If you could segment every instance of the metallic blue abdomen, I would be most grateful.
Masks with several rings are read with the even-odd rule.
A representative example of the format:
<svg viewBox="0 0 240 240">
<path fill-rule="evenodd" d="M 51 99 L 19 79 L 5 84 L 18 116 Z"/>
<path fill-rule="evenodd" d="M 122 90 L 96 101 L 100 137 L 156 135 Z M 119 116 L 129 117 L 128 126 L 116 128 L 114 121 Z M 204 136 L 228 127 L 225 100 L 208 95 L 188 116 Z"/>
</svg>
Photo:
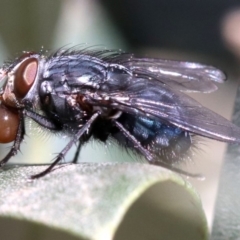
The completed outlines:
<svg viewBox="0 0 240 240">
<path fill-rule="evenodd" d="M 123 125 L 141 144 L 141 145 L 158 158 L 161 158 L 171 163 L 177 162 L 183 158 L 188 151 L 191 145 L 191 137 L 189 133 L 173 125 L 166 124 L 166 123 L 144 117 L 139 117 L 126 114 L 123 114 L 119 120 Z M 128 140 L 127 142 L 127 147 L 134 148 Z"/>
</svg>

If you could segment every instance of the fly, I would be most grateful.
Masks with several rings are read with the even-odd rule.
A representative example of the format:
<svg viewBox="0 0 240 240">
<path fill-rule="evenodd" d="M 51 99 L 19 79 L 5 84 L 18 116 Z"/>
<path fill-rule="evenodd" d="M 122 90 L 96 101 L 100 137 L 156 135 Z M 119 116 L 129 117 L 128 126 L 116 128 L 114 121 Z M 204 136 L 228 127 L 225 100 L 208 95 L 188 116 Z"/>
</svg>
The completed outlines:
<svg viewBox="0 0 240 240">
<path fill-rule="evenodd" d="M 225 76 L 221 71 L 213 67 L 196 63 L 166 60 L 151 58 L 137 58 L 133 55 L 109 51 L 61 49 L 49 56 L 32 52 L 26 52 L 20 57 L 10 63 L 5 64 L 0 70 L 1 78 L 4 83 L 0 93 L 0 120 L 1 124 L 0 133 L 0 143 L 14 142 L 8 154 L 0 162 L 0 167 L 8 162 L 10 158 L 17 154 L 25 134 L 24 118 L 29 117 L 45 129 L 69 135 L 70 141 L 56 157 L 50 166 L 44 171 L 32 176 L 32 178 L 39 178 L 50 172 L 64 157 L 74 144 L 79 143 L 72 163 L 77 162 L 81 147 L 91 139 L 103 141 L 116 141 L 119 145 L 132 150 L 141 155 L 151 164 L 161 166 L 188 176 L 197 176 L 176 168 L 174 164 L 187 157 L 193 143 L 193 135 L 198 135 L 225 142 L 240 143 L 240 128 L 205 107 L 183 92 L 214 92 L 217 88 L 216 83 L 224 82 Z"/>
</svg>

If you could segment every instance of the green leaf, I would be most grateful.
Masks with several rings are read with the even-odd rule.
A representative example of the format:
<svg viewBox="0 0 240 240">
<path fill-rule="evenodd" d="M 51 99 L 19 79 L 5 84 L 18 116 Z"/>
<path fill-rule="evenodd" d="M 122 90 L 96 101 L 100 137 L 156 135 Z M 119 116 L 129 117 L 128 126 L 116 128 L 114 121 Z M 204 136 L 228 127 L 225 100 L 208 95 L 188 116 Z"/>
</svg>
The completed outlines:
<svg viewBox="0 0 240 240">
<path fill-rule="evenodd" d="M 108 163 L 96 164 L 87 163 L 74 165 L 61 165 L 54 171 L 41 179 L 29 180 L 29 176 L 43 170 L 46 166 L 37 166 L 19 167 L 4 171 L 0 175 L 0 238 L 5 240 L 30 239 L 38 240 L 43 239 L 91 239 L 95 240 L 146 239 L 208 239 L 206 220 L 198 196 L 188 182 L 170 171 L 150 165 L 137 163 Z"/>
</svg>

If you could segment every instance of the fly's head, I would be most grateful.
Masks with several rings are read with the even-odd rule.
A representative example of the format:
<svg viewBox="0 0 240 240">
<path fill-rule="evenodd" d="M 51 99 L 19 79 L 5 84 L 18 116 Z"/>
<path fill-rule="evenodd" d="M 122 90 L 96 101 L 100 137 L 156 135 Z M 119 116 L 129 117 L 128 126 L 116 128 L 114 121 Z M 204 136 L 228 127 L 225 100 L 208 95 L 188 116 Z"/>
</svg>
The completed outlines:
<svg viewBox="0 0 240 240">
<path fill-rule="evenodd" d="M 10 107 L 18 109 L 24 106 L 22 101 L 29 92 L 37 79 L 38 72 L 40 59 L 40 55 L 31 52 L 27 52 L 22 55 L 18 60 L 5 70 L 2 70 L 2 75 L 6 77 L 6 81 L 1 92 L 1 101 L 5 106 Z"/>
<path fill-rule="evenodd" d="M 1 89 L 0 94 L 0 101 L 1 99 L 0 108 L 0 143 L 7 143 L 11 142 L 15 139 L 20 119 L 19 112 L 22 109 L 24 109 L 24 105 L 23 100 L 28 93 L 29 93 L 37 78 L 38 73 L 40 56 L 37 54 L 30 52 L 25 53 L 15 62 L 6 68 L 0 69 L 0 79 L 5 81 Z"/>
</svg>

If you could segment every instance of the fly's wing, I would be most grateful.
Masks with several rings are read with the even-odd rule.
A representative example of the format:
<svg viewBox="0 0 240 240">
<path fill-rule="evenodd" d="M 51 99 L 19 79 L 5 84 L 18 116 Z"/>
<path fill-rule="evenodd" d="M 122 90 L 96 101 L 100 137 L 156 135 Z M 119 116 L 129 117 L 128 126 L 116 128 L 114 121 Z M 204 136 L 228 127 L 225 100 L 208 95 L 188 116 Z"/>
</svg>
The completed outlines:
<svg viewBox="0 0 240 240">
<path fill-rule="evenodd" d="M 223 72 L 211 66 L 204 65 L 197 63 L 178 61 L 167 60 L 150 58 L 140 58 L 128 57 L 124 58 L 124 55 L 121 60 L 121 64 L 128 68 L 137 74 L 139 73 L 143 73 L 164 83 L 170 87 L 183 91 L 196 92 L 212 92 L 218 89 L 214 82 L 221 83 L 225 81 L 225 76 Z"/>
<path fill-rule="evenodd" d="M 221 116 L 206 108 L 192 98 L 157 81 L 149 81 L 145 79 L 139 79 L 133 78 L 131 84 L 126 91 L 116 92 L 107 94 L 110 98 L 111 103 L 110 103 L 113 108 L 121 110 L 121 111 L 136 115 L 141 115 L 150 118 L 158 119 L 167 123 L 172 124 L 181 128 L 199 135 L 225 142 L 236 142 L 240 143 L 240 128 L 236 126 Z M 107 107 L 110 107 L 109 102 Z"/>
</svg>

